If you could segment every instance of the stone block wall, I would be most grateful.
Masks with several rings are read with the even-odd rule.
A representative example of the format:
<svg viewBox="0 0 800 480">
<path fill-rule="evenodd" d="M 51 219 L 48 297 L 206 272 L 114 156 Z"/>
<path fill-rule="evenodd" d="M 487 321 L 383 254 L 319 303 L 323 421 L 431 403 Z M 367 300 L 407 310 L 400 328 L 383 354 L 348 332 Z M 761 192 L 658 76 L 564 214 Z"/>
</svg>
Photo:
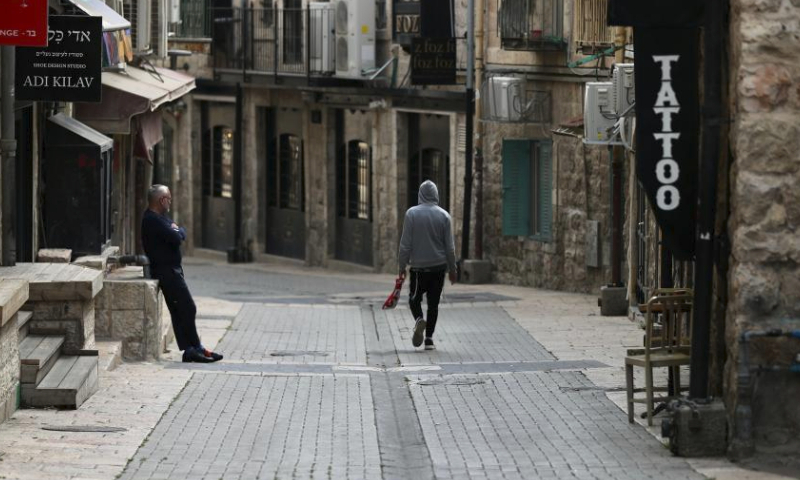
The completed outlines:
<svg viewBox="0 0 800 480">
<path fill-rule="evenodd" d="M 16 409 L 17 401 L 17 391 L 19 384 L 20 363 L 18 343 L 18 333 L 16 317 L 15 315 L 4 325 L 0 326 L 0 424 L 10 417 Z"/>
<path fill-rule="evenodd" d="M 600 286 L 610 283 L 610 162 L 606 147 L 585 146 L 579 138 L 555 135 L 535 124 L 511 124 L 486 122 L 483 142 L 484 150 L 484 257 L 493 264 L 493 280 L 504 283 L 579 292 L 598 292 Z M 552 172 L 552 241 L 544 242 L 522 237 L 503 236 L 503 166 L 502 151 L 504 139 L 551 139 L 553 143 Z M 554 84 L 545 86 L 552 91 L 554 124 L 581 113 L 580 84 Z M 587 221 L 599 221 L 600 267 L 587 267 Z M 622 173 L 627 183 L 628 173 Z M 628 272 L 624 264 L 621 272 Z"/>
<path fill-rule="evenodd" d="M 93 300 L 73 300 L 69 301 L 29 301 L 25 307 L 33 312 L 33 317 L 28 323 L 31 333 L 50 334 L 62 334 L 66 336 L 63 351 L 68 354 L 83 349 L 91 349 L 95 347 L 95 305 Z"/>
<path fill-rule="evenodd" d="M 796 0 L 731 0 L 730 90 L 732 97 L 730 115 L 733 120 L 730 148 L 734 157 L 729 180 L 731 209 L 728 229 L 731 245 L 726 336 L 728 355 L 725 371 L 725 391 L 734 437 L 732 455 L 738 455 L 761 445 L 775 446 L 796 442 L 800 434 L 800 410 L 796 407 L 800 386 L 797 375 L 784 372 L 761 374 L 754 391 L 739 391 L 737 372 L 742 361 L 740 335 L 747 330 L 800 329 L 800 190 L 796 187 L 800 181 L 800 50 L 800 3 Z M 750 356 L 750 364 L 788 365 L 800 351 L 800 341 L 787 339 L 763 339 L 753 344 Z M 739 436 L 746 428 L 745 409 L 736 409 L 749 403 L 752 407 L 753 444 L 747 445 Z"/>
<path fill-rule="evenodd" d="M 95 299 L 97 315 L 97 336 L 121 341 L 123 346 L 123 357 L 127 360 L 139 361 L 144 360 L 158 360 L 164 351 L 165 347 L 171 340 L 172 331 L 169 316 L 156 280 L 142 279 L 140 267 L 127 267 L 109 275 L 104 282 L 104 287 Z"/>
</svg>

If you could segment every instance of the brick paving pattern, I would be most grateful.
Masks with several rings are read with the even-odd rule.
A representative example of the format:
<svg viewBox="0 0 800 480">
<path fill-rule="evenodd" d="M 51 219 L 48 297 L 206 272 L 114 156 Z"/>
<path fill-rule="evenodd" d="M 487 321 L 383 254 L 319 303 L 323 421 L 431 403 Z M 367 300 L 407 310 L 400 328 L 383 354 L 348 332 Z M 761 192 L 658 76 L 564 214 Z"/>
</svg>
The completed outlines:
<svg viewBox="0 0 800 480">
<path fill-rule="evenodd" d="M 405 308 L 376 313 L 380 322 L 380 316 L 386 316 L 398 355 L 403 365 L 443 363 L 547 361 L 555 358 L 537 342 L 501 308 L 493 307 L 445 307 L 440 308 L 434 340 L 438 349 L 431 351 L 426 351 L 412 347 L 411 339 L 414 323 L 410 310 Z"/>
<path fill-rule="evenodd" d="M 624 414 L 598 390 L 579 390 L 593 385 L 579 372 L 542 372 L 498 375 L 456 375 L 445 378 L 431 375 L 408 376 L 410 387 L 426 442 L 432 458 L 437 479 L 464 478 L 513 479 L 525 480 L 534 478 L 623 479 L 667 478 L 672 479 L 699 479 L 704 477 L 693 472 L 684 461 L 675 458 L 641 427 L 629 425 Z"/>
<path fill-rule="evenodd" d="M 365 364 L 366 360 L 363 329 L 360 317 L 360 308 L 352 306 L 284 306 L 246 304 L 217 349 L 226 353 L 227 361 L 281 363 Z"/>
<path fill-rule="evenodd" d="M 380 461 L 373 408 L 368 377 L 363 375 L 327 375 L 280 377 L 259 377 L 217 374 L 199 374 L 190 383 L 128 466 L 121 479 L 264 479 L 305 478 L 309 479 L 380 478 Z"/>
</svg>

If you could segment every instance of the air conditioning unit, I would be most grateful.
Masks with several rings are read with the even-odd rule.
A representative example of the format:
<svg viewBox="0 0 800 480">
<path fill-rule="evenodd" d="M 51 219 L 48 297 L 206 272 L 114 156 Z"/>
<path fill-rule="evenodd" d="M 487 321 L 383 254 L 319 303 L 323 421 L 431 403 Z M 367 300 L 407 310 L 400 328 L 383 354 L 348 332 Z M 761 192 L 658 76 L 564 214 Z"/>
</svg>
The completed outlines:
<svg viewBox="0 0 800 480">
<path fill-rule="evenodd" d="M 375 68 L 375 0 L 336 0 L 335 27 L 336 57 L 335 62 L 337 76 L 353 78 L 361 78 L 363 71 Z"/>
<path fill-rule="evenodd" d="M 485 97 L 485 107 L 490 120 L 503 122 L 514 121 L 520 121 L 524 105 L 525 93 L 524 80 L 516 77 L 505 77 L 495 76 L 489 78 Z"/>
<path fill-rule="evenodd" d="M 614 69 L 612 78 L 614 98 L 614 107 L 615 113 L 619 116 L 624 114 L 633 115 L 633 109 L 629 108 L 635 103 L 634 74 L 634 64 L 617 64 Z"/>
<path fill-rule="evenodd" d="M 605 145 L 622 144 L 613 132 L 617 119 L 614 109 L 613 82 L 588 82 L 586 86 L 584 108 L 584 143 Z"/>
<path fill-rule="evenodd" d="M 334 25 L 336 10 L 336 5 L 328 2 L 309 2 L 310 16 L 310 68 L 312 73 L 331 73 L 335 71 L 335 29 Z"/>
</svg>

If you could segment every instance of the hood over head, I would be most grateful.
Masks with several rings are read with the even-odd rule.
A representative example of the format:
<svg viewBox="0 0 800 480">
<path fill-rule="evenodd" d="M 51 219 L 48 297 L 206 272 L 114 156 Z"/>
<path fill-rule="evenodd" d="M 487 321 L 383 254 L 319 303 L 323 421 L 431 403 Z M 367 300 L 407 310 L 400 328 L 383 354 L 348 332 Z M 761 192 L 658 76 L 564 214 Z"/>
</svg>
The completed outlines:
<svg viewBox="0 0 800 480">
<path fill-rule="evenodd" d="M 434 204 L 438 205 L 439 201 L 439 196 L 437 187 L 435 183 L 429 180 L 427 180 L 420 185 L 418 195 L 418 204 Z"/>
</svg>

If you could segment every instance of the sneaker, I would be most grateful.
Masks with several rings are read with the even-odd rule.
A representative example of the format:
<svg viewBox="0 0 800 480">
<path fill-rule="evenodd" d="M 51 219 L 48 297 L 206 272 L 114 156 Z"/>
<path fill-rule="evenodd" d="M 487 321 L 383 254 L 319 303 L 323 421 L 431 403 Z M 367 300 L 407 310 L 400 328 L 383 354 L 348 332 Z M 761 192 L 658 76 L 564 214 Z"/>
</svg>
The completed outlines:
<svg viewBox="0 0 800 480">
<path fill-rule="evenodd" d="M 427 350 L 435 350 L 436 348 L 432 339 L 427 337 L 424 341 L 424 349 Z"/>
<path fill-rule="evenodd" d="M 416 320 L 416 322 L 412 338 L 412 343 L 414 347 L 418 347 L 422 345 L 423 341 L 423 337 L 427 322 L 421 317 Z"/>
<path fill-rule="evenodd" d="M 223 355 L 209 350 L 209 349 L 205 348 L 204 347 L 202 351 L 205 356 L 210 358 L 215 362 L 223 359 Z"/>
</svg>

